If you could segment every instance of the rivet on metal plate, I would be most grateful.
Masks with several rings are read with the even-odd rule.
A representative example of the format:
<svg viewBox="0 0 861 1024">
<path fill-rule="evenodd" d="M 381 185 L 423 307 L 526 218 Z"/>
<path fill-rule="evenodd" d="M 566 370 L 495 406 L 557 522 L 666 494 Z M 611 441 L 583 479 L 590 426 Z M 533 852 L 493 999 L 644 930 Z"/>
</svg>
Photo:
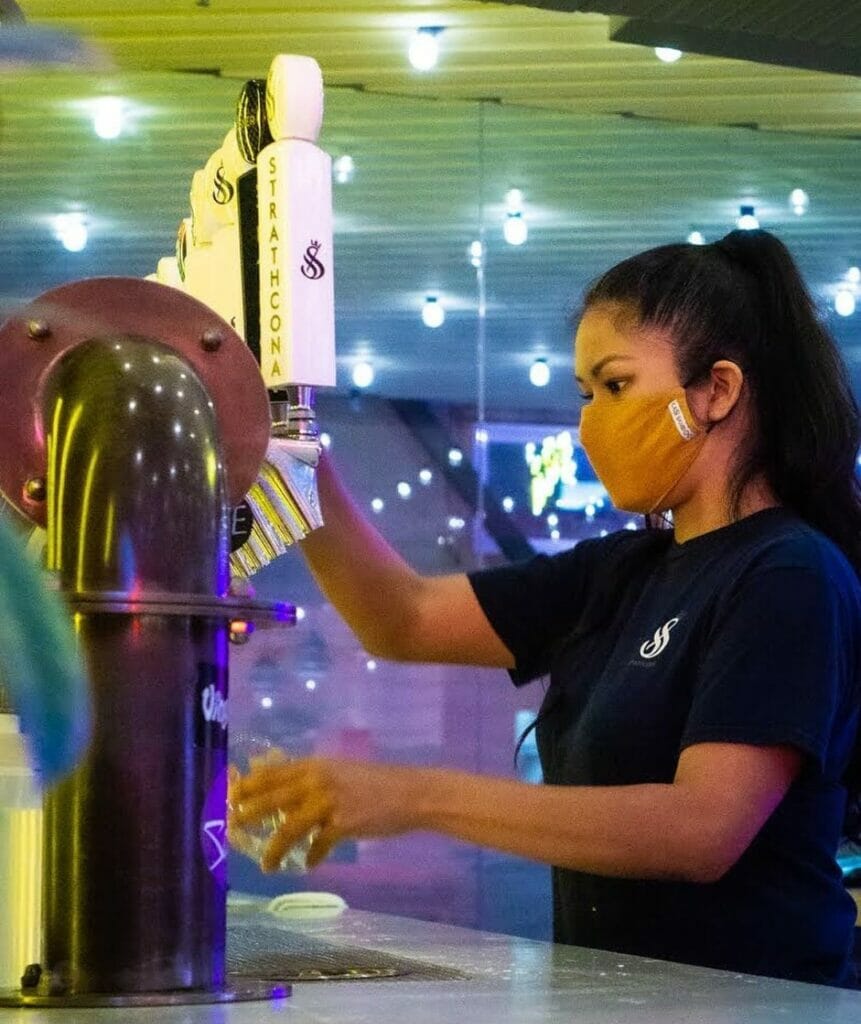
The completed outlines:
<svg viewBox="0 0 861 1024">
<path fill-rule="evenodd" d="M 223 340 L 221 333 L 214 329 L 208 329 L 203 334 L 201 338 L 201 345 L 204 350 L 208 352 L 215 352 L 219 350 L 222 344 Z"/>
<path fill-rule="evenodd" d="M 46 497 L 46 482 L 44 478 L 38 477 L 34 477 L 27 480 L 24 487 L 25 496 L 30 500 L 36 502 L 44 502 Z"/>
<path fill-rule="evenodd" d="M 29 337 L 34 340 L 45 340 L 51 336 L 51 329 L 47 321 L 34 319 L 28 322 L 27 328 Z"/>
</svg>

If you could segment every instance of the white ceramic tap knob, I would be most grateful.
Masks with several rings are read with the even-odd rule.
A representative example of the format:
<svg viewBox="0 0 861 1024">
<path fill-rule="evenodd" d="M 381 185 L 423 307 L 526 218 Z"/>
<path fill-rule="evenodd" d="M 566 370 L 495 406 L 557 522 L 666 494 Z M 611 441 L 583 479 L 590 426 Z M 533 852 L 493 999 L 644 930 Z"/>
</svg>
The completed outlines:
<svg viewBox="0 0 861 1024">
<path fill-rule="evenodd" d="M 319 65 L 312 57 L 280 54 L 274 58 L 267 79 L 266 96 L 267 119 L 274 140 L 293 138 L 305 140 L 313 143 L 317 141 L 322 124 L 324 108 L 323 76 Z"/>
</svg>

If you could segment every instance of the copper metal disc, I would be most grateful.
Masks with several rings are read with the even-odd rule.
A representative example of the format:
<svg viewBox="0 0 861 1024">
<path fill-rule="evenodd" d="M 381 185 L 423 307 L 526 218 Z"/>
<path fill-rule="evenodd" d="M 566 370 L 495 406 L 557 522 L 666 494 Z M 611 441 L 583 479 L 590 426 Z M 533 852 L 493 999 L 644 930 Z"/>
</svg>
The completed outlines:
<svg viewBox="0 0 861 1024">
<path fill-rule="evenodd" d="M 42 384 L 53 363 L 72 347 L 93 337 L 138 336 L 160 341 L 180 352 L 201 378 L 214 404 L 221 438 L 230 504 L 238 505 L 254 481 L 266 452 L 270 431 L 269 398 L 256 361 L 241 337 L 221 318 L 201 302 L 170 286 L 136 278 L 106 277 L 76 281 L 45 293 L 0 325 L 0 491 L 27 517 L 44 527 L 46 502 L 27 494 L 27 481 L 46 479 L 45 434 L 40 416 Z"/>
</svg>

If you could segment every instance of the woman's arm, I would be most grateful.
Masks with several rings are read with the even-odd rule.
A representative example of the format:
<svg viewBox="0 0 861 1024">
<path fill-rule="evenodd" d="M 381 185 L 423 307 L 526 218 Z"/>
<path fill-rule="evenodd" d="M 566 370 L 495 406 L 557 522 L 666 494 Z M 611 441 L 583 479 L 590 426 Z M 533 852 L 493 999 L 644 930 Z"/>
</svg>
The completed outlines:
<svg viewBox="0 0 861 1024">
<path fill-rule="evenodd" d="M 274 869 L 288 849 L 313 829 L 321 829 L 312 848 L 311 863 L 317 864 L 344 838 L 393 835 L 413 830 L 430 830 L 556 866 L 605 876 L 675 879 L 705 883 L 717 880 L 736 862 L 779 803 L 801 768 L 802 755 L 792 747 L 761 747 L 732 744 L 698 744 L 682 752 L 673 784 L 606 787 L 540 786 L 440 769 L 422 769 L 320 759 L 261 769 L 240 782 L 232 799 L 242 805 L 235 822 L 242 826 L 282 809 L 288 819 L 268 846 L 263 868 Z"/>
<path fill-rule="evenodd" d="M 468 664 L 490 667 L 513 667 L 513 657 L 488 622 L 464 574 L 427 578 L 415 572 L 364 518 L 337 477 L 325 452 L 317 472 L 325 526 L 312 532 L 300 546 L 318 585 L 370 653 L 395 660 Z"/>
</svg>

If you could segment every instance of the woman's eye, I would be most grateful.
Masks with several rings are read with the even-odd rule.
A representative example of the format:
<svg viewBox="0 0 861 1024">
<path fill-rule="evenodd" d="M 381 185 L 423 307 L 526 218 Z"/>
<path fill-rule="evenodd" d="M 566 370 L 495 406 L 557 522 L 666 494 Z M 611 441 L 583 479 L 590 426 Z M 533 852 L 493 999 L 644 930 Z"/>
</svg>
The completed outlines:
<svg viewBox="0 0 861 1024">
<path fill-rule="evenodd" d="M 584 401 L 584 402 L 588 402 L 592 400 L 593 396 L 592 394 L 585 394 L 581 392 L 579 394 L 580 399 Z"/>
<path fill-rule="evenodd" d="M 616 395 L 620 394 L 627 382 L 616 380 L 607 381 L 605 386 L 610 393 Z"/>
</svg>

